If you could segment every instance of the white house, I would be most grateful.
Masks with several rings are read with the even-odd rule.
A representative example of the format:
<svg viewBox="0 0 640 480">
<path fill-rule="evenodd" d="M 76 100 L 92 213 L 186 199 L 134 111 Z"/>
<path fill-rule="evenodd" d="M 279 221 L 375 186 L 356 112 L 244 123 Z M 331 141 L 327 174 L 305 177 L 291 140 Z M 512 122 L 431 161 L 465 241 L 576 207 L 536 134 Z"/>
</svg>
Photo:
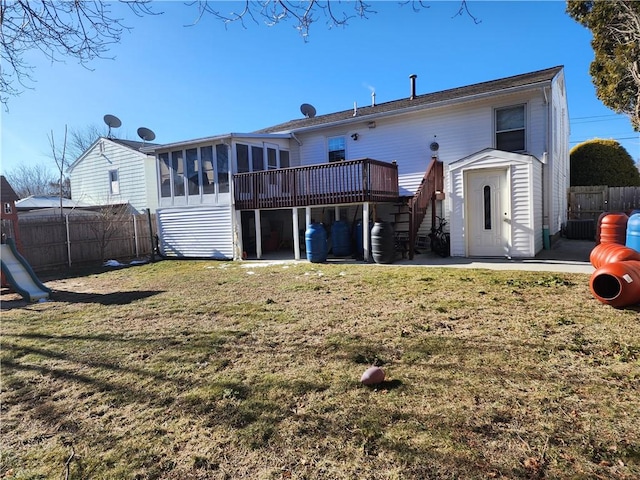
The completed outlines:
<svg viewBox="0 0 640 480">
<path fill-rule="evenodd" d="M 86 204 L 99 206 L 103 205 L 128 204 L 132 213 L 141 213 L 147 209 L 154 211 L 158 205 L 158 187 L 156 177 L 156 161 L 154 157 L 140 151 L 141 147 L 150 145 L 142 142 L 112 138 L 100 137 L 68 168 L 72 200 Z"/>
<path fill-rule="evenodd" d="M 367 220 L 390 221 L 399 237 L 408 239 L 409 255 L 413 258 L 415 242 L 429 233 L 438 215 L 447 218 L 453 256 L 511 257 L 532 258 L 543 248 L 545 236 L 558 236 L 567 219 L 566 191 L 569 184 L 569 126 L 563 66 L 433 93 L 417 94 L 417 76 L 411 75 L 407 98 L 317 116 L 314 107 L 303 103 L 300 118 L 248 134 L 234 133 L 145 148 L 145 152 L 156 154 L 160 197 L 157 218 L 163 254 L 171 257 L 240 258 L 246 253 L 261 258 L 265 251 L 279 250 L 299 259 L 305 243 L 300 239 L 310 222 L 322 222 L 329 230 L 337 219 L 361 230 L 365 259 L 369 253 Z"/>
</svg>

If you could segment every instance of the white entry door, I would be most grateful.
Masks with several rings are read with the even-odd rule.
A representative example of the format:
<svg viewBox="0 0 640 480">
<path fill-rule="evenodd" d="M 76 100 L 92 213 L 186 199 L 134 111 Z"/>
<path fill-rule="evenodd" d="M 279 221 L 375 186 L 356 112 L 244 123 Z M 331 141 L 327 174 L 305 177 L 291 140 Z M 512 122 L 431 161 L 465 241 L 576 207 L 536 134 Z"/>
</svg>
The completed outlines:
<svg viewBox="0 0 640 480">
<path fill-rule="evenodd" d="M 507 169 L 481 169 L 479 170 L 470 170 L 466 172 L 466 183 L 465 208 L 467 221 L 468 243 L 468 256 L 501 257 L 509 254 L 508 241 L 510 215 L 508 197 Z"/>
</svg>

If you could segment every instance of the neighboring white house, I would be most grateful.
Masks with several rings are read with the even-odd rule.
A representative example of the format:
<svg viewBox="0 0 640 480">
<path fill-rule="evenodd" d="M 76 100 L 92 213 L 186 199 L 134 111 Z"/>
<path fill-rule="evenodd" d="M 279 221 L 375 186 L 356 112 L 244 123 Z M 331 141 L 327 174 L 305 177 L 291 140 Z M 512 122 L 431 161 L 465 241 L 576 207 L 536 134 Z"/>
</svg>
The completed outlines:
<svg viewBox="0 0 640 480">
<path fill-rule="evenodd" d="M 143 213 L 147 208 L 154 212 L 158 205 L 158 187 L 156 177 L 155 157 L 140 152 L 141 147 L 151 145 L 142 142 L 100 137 L 68 168 L 72 200 L 92 205 L 102 205 L 129 204 L 132 213 Z"/>
<path fill-rule="evenodd" d="M 300 258 L 305 228 L 313 221 L 323 222 L 329 230 L 335 220 L 347 221 L 352 227 L 360 221 L 366 259 L 369 251 L 366 219 L 388 221 L 414 241 L 430 232 L 435 214 L 447 218 L 453 256 L 534 257 L 543 247 L 543 235 L 558 236 L 567 220 L 566 192 L 569 184 L 569 125 L 563 66 L 428 94 L 416 95 L 416 77 L 412 75 L 407 98 L 317 116 L 314 108 L 303 103 L 302 118 L 247 134 L 229 134 L 145 148 L 157 158 L 160 197 L 157 217 L 163 254 L 180 257 L 239 258 L 248 252 L 260 258 L 266 250 L 290 251 L 293 258 Z"/>
</svg>

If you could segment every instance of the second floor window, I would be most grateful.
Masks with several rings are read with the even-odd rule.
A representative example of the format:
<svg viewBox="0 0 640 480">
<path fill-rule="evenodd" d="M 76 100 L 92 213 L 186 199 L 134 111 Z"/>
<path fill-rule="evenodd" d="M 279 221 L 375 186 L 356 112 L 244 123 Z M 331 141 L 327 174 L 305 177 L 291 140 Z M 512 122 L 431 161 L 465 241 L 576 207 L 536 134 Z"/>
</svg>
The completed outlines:
<svg viewBox="0 0 640 480">
<path fill-rule="evenodd" d="M 328 158 L 329 162 L 333 162 L 342 161 L 346 159 L 346 142 L 344 136 L 337 137 L 332 137 L 328 138 Z"/>
<path fill-rule="evenodd" d="M 526 151 L 525 138 L 525 105 L 521 105 L 511 107 L 496 109 L 496 148 L 500 150 L 514 152 L 521 152 Z"/>
</svg>

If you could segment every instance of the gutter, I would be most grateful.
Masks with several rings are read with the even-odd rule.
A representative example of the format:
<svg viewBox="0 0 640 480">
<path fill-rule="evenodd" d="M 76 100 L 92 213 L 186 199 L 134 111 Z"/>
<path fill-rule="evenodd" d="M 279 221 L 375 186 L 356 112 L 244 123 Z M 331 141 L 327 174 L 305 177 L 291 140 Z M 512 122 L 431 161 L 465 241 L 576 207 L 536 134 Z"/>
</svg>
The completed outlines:
<svg viewBox="0 0 640 480">
<path fill-rule="evenodd" d="M 288 139 L 292 138 L 292 135 L 288 133 L 259 134 L 253 133 L 229 133 L 226 134 L 183 141 L 141 148 L 140 151 L 144 153 L 154 153 L 160 150 L 163 150 L 175 148 L 180 148 L 197 144 L 209 143 L 221 140 L 239 138 L 262 139 Z"/>
</svg>

